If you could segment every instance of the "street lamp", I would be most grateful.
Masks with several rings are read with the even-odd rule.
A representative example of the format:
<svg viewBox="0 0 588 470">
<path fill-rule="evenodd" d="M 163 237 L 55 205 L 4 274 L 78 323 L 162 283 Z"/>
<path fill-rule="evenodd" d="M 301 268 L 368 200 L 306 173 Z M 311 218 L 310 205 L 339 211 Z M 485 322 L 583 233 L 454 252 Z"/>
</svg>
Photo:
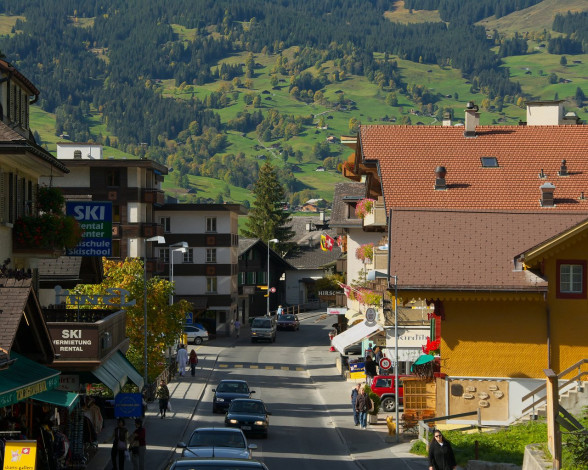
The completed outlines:
<svg viewBox="0 0 588 470">
<path fill-rule="evenodd" d="M 270 314 L 270 243 L 276 243 L 280 241 L 277 239 L 269 239 L 267 245 L 267 316 L 271 315 Z"/>
<path fill-rule="evenodd" d="M 391 275 L 374 270 L 370 270 L 367 275 L 367 280 L 371 281 L 375 281 L 377 277 L 386 277 L 394 280 L 394 325 L 395 347 L 395 401 L 395 412 L 396 434 L 396 442 L 399 443 L 399 409 L 398 392 L 399 384 L 398 371 L 399 365 L 398 342 L 398 320 L 397 309 L 398 297 L 397 293 L 398 279 L 398 275 Z"/>
<path fill-rule="evenodd" d="M 144 239 L 143 247 L 144 269 L 144 377 L 145 387 L 148 383 L 148 361 L 147 320 L 147 242 L 156 242 L 159 244 L 165 243 L 165 238 L 162 236 L 155 236 L 150 238 Z"/>
<path fill-rule="evenodd" d="M 170 250 L 169 254 L 170 260 L 170 268 L 169 277 L 170 283 L 173 283 L 174 271 L 173 265 L 174 263 L 174 253 L 176 252 L 187 253 L 188 242 L 179 242 L 169 245 Z M 170 294 L 170 305 L 173 305 L 174 297 L 174 293 Z M 174 290 L 175 292 L 175 287 Z"/>
</svg>

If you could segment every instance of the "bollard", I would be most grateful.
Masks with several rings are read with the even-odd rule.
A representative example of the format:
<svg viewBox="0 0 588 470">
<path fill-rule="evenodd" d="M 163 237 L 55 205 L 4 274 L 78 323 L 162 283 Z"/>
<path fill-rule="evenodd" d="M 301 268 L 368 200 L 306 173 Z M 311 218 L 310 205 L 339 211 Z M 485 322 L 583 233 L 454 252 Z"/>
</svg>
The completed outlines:
<svg viewBox="0 0 588 470">
<path fill-rule="evenodd" d="M 332 341 L 335 335 L 331 332 L 330 334 L 329 332 L 329 338 L 331 343 L 330 346 L 330 352 L 334 352 L 336 351 L 333 345 L 332 346 Z"/>
</svg>

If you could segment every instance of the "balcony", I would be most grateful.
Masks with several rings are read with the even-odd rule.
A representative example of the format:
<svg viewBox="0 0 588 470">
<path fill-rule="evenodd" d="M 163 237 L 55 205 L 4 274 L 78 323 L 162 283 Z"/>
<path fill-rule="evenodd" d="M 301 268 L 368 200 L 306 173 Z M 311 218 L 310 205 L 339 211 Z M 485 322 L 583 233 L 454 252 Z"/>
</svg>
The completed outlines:
<svg viewBox="0 0 588 470">
<path fill-rule="evenodd" d="M 141 226 L 141 233 L 142 237 L 147 238 L 158 236 L 163 236 L 163 227 L 156 223 L 143 223 Z"/>
<path fill-rule="evenodd" d="M 82 230 L 79 224 L 74 218 L 58 213 L 43 213 L 45 214 L 21 217 L 15 222 L 13 230 L 13 253 L 20 257 L 53 258 L 65 254 L 65 248 L 74 248 L 82 239 Z"/>
<path fill-rule="evenodd" d="M 385 207 L 383 202 L 379 199 L 374 205 L 371 211 L 366 214 L 363 220 L 363 228 L 378 228 L 387 227 L 386 212 Z"/>
<path fill-rule="evenodd" d="M 165 203 L 165 195 L 163 191 L 155 189 L 151 189 L 143 188 L 142 191 L 142 202 L 147 203 L 162 205 Z"/>
</svg>

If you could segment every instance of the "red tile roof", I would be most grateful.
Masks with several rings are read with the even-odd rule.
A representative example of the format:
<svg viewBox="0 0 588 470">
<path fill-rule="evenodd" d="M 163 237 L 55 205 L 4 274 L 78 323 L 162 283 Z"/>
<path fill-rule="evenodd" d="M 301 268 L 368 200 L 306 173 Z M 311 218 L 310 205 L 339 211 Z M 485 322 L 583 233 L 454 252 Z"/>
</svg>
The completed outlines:
<svg viewBox="0 0 588 470">
<path fill-rule="evenodd" d="M 393 209 L 391 220 L 390 266 L 389 273 L 398 276 L 398 286 L 403 289 L 480 290 L 532 291 L 545 290 L 547 281 L 531 272 L 515 269 L 514 258 L 524 251 L 588 219 L 588 214 L 580 213 L 545 211 L 531 213 L 527 212 L 453 211 L 430 209 L 402 209 Z"/>
<path fill-rule="evenodd" d="M 366 125 L 360 127 L 358 143 L 363 162 L 376 161 L 380 167 L 383 193 L 387 208 L 398 207 L 458 208 L 505 210 L 588 211 L 588 125 L 534 126 L 477 126 L 475 137 L 464 137 L 464 127 Z M 547 182 L 555 184 L 555 207 L 542 208 L 540 204 L 541 193 L 540 186 Z M 447 190 L 434 190 L 436 166 L 446 166 Z M 500 168 L 482 168 L 480 157 L 496 157 Z M 563 159 L 567 162 L 569 176 L 557 176 Z M 542 169 L 546 175 L 545 180 L 538 177 Z M 579 200 L 583 190 L 586 200 Z"/>
</svg>

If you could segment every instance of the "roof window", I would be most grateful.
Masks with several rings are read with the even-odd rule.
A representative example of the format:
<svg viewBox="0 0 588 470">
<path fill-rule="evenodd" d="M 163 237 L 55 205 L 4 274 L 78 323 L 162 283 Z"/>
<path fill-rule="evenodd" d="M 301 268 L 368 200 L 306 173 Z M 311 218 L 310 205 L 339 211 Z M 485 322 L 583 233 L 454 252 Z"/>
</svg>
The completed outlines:
<svg viewBox="0 0 588 470">
<path fill-rule="evenodd" d="M 483 167 L 490 168 L 494 168 L 499 167 L 498 162 L 496 157 L 481 157 L 482 168 Z"/>
</svg>

